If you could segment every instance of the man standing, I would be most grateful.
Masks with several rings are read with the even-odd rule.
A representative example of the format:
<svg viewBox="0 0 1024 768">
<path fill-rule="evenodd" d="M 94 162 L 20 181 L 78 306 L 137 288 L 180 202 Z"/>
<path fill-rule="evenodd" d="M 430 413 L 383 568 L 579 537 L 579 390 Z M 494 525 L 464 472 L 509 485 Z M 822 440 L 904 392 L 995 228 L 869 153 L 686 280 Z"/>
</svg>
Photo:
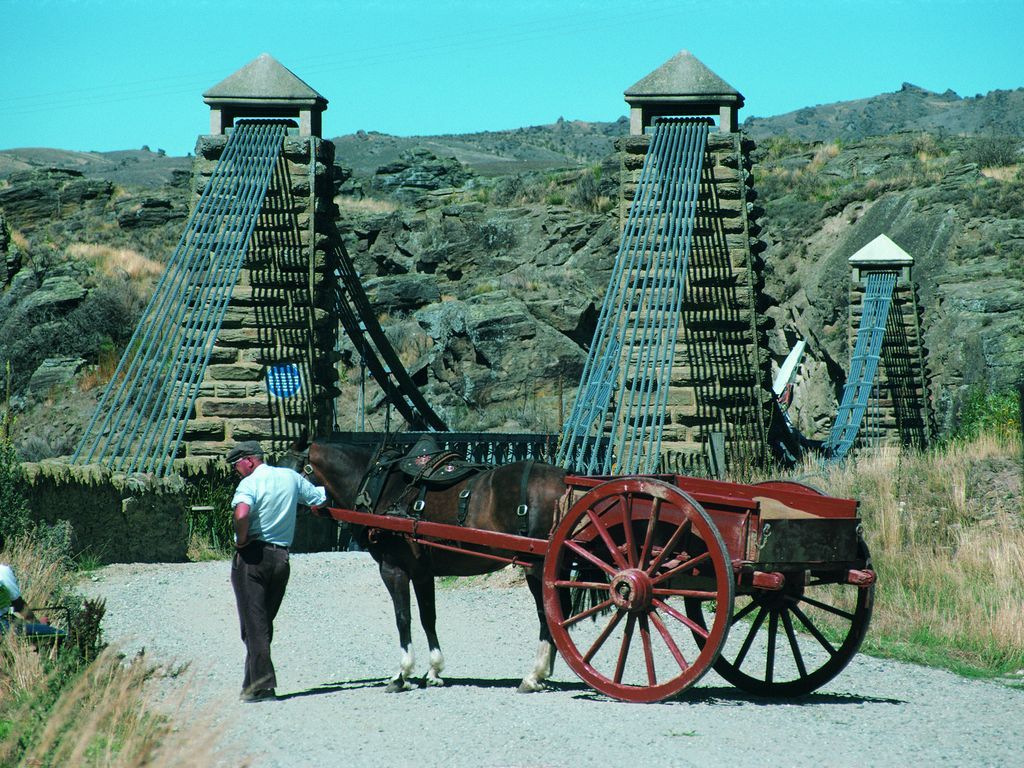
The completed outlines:
<svg viewBox="0 0 1024 768">
<path fill-rule="evenodd" d="M 281 604 L 290 575 L 289 552 L 294 536 L 297 503 L 314 507 L 326 503 L 325 488 L 315 486 L 291 469 L 276 467 L 263 463 L 263 450 L 257 441 L 238 443 L 227 455 L 227 460 L 242 478 L 232 500 L 236 552 L 233 557 L 231 577 L 241 626 L 241 635 L 247 649 L 241 699 L 250 702 L 275 699 L 276 678 L 270 651 L 273 634 L 273 622 Z"/>
</svg>

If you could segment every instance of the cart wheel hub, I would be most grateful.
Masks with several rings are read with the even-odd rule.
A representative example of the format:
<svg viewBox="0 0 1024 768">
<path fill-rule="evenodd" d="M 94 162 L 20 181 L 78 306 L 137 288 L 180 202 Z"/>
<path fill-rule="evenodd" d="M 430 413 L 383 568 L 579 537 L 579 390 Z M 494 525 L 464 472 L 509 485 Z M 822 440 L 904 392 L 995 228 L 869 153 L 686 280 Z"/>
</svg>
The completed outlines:
<svg viewBox="0 0 1024 768">
<path fill-rule="evenodd" d="M 652 595 L 652 583 L 650 578 L 644 571 L 637 569 L 628 569 L 617 574 L 611 583 L 610 594 L 613 603 L 621 609 L 633 612 L 645 610 L 650 607 Z"/>
</svg>

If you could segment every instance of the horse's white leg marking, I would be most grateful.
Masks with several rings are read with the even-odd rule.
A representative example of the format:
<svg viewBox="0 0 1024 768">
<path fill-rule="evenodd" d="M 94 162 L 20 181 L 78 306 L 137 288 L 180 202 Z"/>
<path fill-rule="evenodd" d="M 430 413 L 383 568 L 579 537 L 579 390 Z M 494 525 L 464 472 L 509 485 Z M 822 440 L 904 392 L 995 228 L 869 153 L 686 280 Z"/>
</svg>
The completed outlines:
<svg viewBox="0 0 1024 768">
<path fill-rule="evenodd" d="M 397 692 L 410 690 L 412 686 L 408 681 L 414 667 L 415 662 L 413 650 L 411 644 L 407 647 L 402 648 L 402 653 L 399 672 L 392 678 L 387 687 L 387 692 Z"/>
<path fill-rule="evenodd" d="M 430 654 L 429 669 L 425 681 L 427 686 L 443 686 L 444 682 L 440 675 L 444 668 L 445 662 L 443 654 L 439 648 L 430 649 Z"/>
<path fill-rule="evenodd" d="M 542 691 L 548 688 L 544 681 L 552 675 L 555 653 L 554 645 L 549 641 L 541 640 L 538 646 L 533 670 L 523 679 L 518 689 L 521 693 Z"/>
</svg>

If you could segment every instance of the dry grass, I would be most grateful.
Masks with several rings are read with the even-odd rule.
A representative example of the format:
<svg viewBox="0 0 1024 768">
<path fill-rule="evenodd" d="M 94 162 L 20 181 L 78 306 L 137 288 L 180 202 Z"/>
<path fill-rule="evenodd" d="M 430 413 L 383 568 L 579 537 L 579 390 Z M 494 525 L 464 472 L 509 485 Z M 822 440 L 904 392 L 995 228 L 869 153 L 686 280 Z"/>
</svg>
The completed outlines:
<svg viewBox="0 0 1024 768">
<path fill-rule="evenodd" d="M 857 498 L 879 580 L 875 611 L 867 647 L 883 653 L 938 663 L 965 671 L 1008 673 L 1024 667 L 1024 506 L 1020 441 L 985 433 L 973 441 L 956 443 L 924 454 L 894 454 L 866 457 L 825 471 L 825 479 L 813 478 L 833 495 Z"/>
<path fill-rule="evenodd" d="M 816 149 L 812 158 L 805 170 L 807 172 L 817 172 L 831 159 L 839 155 L 840 149 L 838 143 L 834 142 L 821 145 Z"/>
<path fill-rule="evenodd" d="M 988 178 L 1004 182 L 1010 182 L 1014 181 L 1021 169 L 1021 165 L 1015 165 L 992 167 L 986 167 L 981 169 L 981 174 Z"/>
<path fill-rule="evenodd" d="M 52 604 L 67 593 L 70 567 L 65 555 L 31 533 L 8 538 L 5 549 L 0 554 L 0 561 L 9 564 L 15 573 L 23 593 L 23 598 L 28 606 L 40 606 Z"/>
<path fill-rule="evenodd" d="M 116 351 L 112 349 L 103 349 L 99 352 L 97 364 L 87 369 L 81 376 L 79 380 L 79 389 L 83 392 L 87 392 L 98 387 L 106 386 L 113 377 L 120 359 Z"/>
<path fill-rule="evenodd" d="M 7 717 L 25 691 L 37 690 L 47 680 L 47 672 L 43 662 L 43 658 L 32 645 L 12 633 L 5 633 L 0 636 L 0 713 L 4 713 L 0 718 Z M 4 753 L 0 749 L 0 760 Z"/>
<path fill-rule="evenodd" d="M 149 283 L 163 272 L 164 266 L 160 263 L 144 256 L 133 249 L 112 247 L 104 245 L 85 243 L 73 243 L 66 249 L 69 256 L 89 262 L 99 271 L 111 277 L 121 275 L 127 276 L 133 282 Z"/>
<path fill-rule="evenodd" d="M 213 765 L 217 737 L 213 731 L 194 728 L 175 730 L 169 718 L 152 707 L 141 697 L 148 681 L 171 673 L 148 664 L 141 655 L 127 661 L 114 651 L 108 649 L 82 672 L 61 694 L 48 713 L 28 748 L 21 755 L 19 764 L 29 766 L 98 766 L 124 768 L 143 766 Z M 0 744 L 0 764 L 9 765 L 18 753 L 22 729 L 16 726 Z M 34 699 L 27 695 L 15 715 L 16 724 L 32 723 Z M 178 695 L 177 709 L 189 698 L 187 685 Z M 46 684 L 44 679 L 32 680 L 32 691 Z"/>
<path fill-rule="evenodd" d="M 345 196 L 338 196 L 333 200 L 342 212 L 346 212 L 370 214 L 391 213 L 398 209 L 398 205 L 392 201 L 368 197 L 358 199 Z"/>
<path fill-rule="evenodd" d="M 44 642 L 37 644 L 12 632 L 0 636 L 0 766 L 107 767 L 214 765 L 217 733 L 198 725 L 177 730 L 171 720 L 192 723 L 209 722 L 209 718 L 195 717 L 184 704 L 192 699 L 187 682 L 175 696 L 155 711 L 145 696 L 149 680 L 178 676 L 180 671 L 153 666 L 140 656 L 126 661 L 116 650 L 107 649 L 87 665 L 72 645 L 57 653 L 56 647 Z M 30 534 L 10 539 L 0 559 L 14 566 L 29 606 L 43 604 L 68 594 L 75 576 L 68 568 L 64 558 L 46 537 Z"/>
<path fill-rule="evenodd" d="M 28 240 L 22 232 L 18 230 L 11 230 L 11 240 L 22 253 L 28 253 L 30 248 Z"/>
</svg>

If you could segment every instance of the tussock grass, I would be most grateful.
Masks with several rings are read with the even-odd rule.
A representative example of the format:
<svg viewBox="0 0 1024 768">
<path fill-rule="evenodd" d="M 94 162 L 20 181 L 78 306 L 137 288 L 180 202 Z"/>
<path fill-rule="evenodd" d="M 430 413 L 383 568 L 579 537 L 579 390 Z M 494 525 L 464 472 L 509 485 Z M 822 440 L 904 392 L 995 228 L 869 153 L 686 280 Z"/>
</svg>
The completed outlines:
<svg viewBox="0 0 1024 768">
<path fill-rule="evenodd" d="M 1004 182 L 1012 182 L 1017 178 L 1021 171 L 1021 165 L 1010 165 L 1004 166 L 985 167 L 981 169 L 981 174 L 988 178 Z"/>
<path fill-rule="evenodd" d="M 23 253 L 28 253 L 30 249 L 30 245 L 26 236 L 19 230 L 11 230 L 11 240 L 18 249 Z"/>
<path fill-rule="evenodd" d="M 369 214 L 381 214 L 392 213 L 398 209 L 398 204 L 392 201 L 388 200 L 369 197 L 357 198 L 345 196 L 336 196 L 334 201 L 341 211 L 346 212 Z"/>
<path fill-rule="evenodd" d="M 867 540 L 878 576 L 874 617 L 863 649 L 871 653 L 946 667 L 964 674 L 995 675 L 1014 673 L 1024 667 L 1024 499 L 1020 440 L 1009 435 L 989 432 L 923 453 L 893 453 L 862 457 L 837 467 L 807 469 L 818 475 L 809 479 L 833 495 L 858 498 Z"/>
<path fill-rule="evenodd" d="M 66 248 L 69 256 L 89 262 L 100 272 L 110 277 L 124 275 L 133 281 L 150 281 L 161 274 L 164 268 L 162 264 L 146 257 L 131 248 L 118 248 L 99 244 L 85 243 L 73 243 Z"/>
<path fill-rule="evenodd" d="M 22 640 L 5 638 L 4 647 L 19 646 L 16 669 L 23 664 L 34 672 L 26 676 L 19 706 L 13 714 L 16 725 L 0 743 L 0 764 L 41 766 L 107 766 L 114 767 L 198 765 L 213 764 L 216 738 L 213 732 L 194 728 L 183 731 L 175 730 L 167 715 L 153 708 L 140 696 L 148 680 L 175 673 L 150 665 L 141 655 L 125 661 L 116 651 L 108 649 L 65 686 L 40 723 L 37 709 L 41 698 L 32 694 L 53 684 L 56 673 L 40 673 L 38 664 L 32 665 L 29 644 Z M 179 710 L 189 695 L 187 686 L 179 693 L 175 708 Z M 31 743 L 24 749 L 25 727 L 34 726 Z"/>
<path fill-rule="evenodd" d="M 88 618 L 79 612 L 71 636 L 60 648 L 47 641 L 36 643 L 12 632 L 0 636 L 0 766 L 50 766 L 114 767 L 198 765 L 213 765 L 217 734 L 200 726 L 176 730 L 169 713 L 187 722 L 200 723 L 204 720 L 191 715 L 184 703 L 191 699 L 188 682 L 179 688 L 175 699 L 161 703 L 159 711 L 151 706 L 145 695 L 147 683 L 156 678 L 179 676 L 181 671 L 152 665 L 141 655 L 127 660 L 112 647 L 99 652 L 86 648 L 74 638 L 87 628 Z M 76 575 L 53 534 L 35 530 L 10 539 L 0 558 L 15 568 L 29 606 L 70 599 Z"/>
<path fill-rule="evenodd" d="M 105 348 L 99 351 L 97 365 L 86 370 L 79 378 L 79 389 L 83 392 L 87 392 L 102 386 L 106 386 L 113 377 L 120 359 L 115 348 Z"/>
<path fill-rule="evenodd" d="M 806 169 L 810 172 L 818 172 L 831 159 L 839 155 L 840 148 L 837 142 L 832 142 L 822 145 L 816 149 L 810 163 Z"/>
</svg>

